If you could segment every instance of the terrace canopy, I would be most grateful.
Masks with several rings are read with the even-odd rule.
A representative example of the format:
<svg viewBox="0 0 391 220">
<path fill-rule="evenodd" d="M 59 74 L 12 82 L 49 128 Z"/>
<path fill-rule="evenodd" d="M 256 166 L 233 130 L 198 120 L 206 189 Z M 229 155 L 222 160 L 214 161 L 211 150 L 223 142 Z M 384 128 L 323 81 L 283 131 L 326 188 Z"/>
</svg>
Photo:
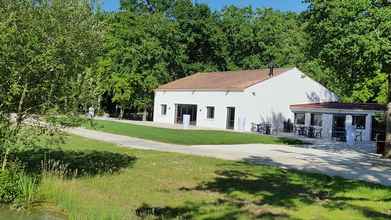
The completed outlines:
<svg viewBox="0 0 391 220">
<path fill-rule="evenodd" d="M 345 141 L 351 137 L 355 143 L 370 143 L 382 129 L 377 129 L 379 126 L 379 122 L 378 118 L 382 118 L 386 109 L 384 105 L 369 103 L 351 103 L 329 102 L 325 102 L 323 103 L 297 104 L 289 106 L 291 110 L 295 115 L 294 124 L 295 132 L 299 135 L 303 135 L 338 141 Z"/>
</svg>

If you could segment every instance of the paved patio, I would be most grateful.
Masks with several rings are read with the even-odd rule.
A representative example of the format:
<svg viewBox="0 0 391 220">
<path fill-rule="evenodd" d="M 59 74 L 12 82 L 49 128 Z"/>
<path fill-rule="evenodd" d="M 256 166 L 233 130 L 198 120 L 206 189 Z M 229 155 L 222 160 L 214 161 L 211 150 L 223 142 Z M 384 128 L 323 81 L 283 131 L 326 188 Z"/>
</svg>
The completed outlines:
<svg viewBox="0 0 391 220">
<path fill-rule="evenodd" d="M 339 176 L 350 179 L 362 180 L 377 183 L 384 185 L 391 186 L 391 160 L 382 159 L 379 155 L 358 150 L 350 149 L 325 149 L 319 148 L 317 149 L 313 146 L 303 146 L 299 147 L 282 145 L 252 144 L 236 145 L 214 145 L 192 146 L 185 146 L 162 143 L 119 135 L 79 128 L 75 128 L 66 130 L 70 133 L 97 140 L 105 141 L 120 145 L 120 146 L 138 149 L 155 150 L 169 152 L 174 152 L 232 160 L 242 160 L 257 164 L 266 164 L 286 168 L 326 174 L 332 176 Z"/>
</svg>

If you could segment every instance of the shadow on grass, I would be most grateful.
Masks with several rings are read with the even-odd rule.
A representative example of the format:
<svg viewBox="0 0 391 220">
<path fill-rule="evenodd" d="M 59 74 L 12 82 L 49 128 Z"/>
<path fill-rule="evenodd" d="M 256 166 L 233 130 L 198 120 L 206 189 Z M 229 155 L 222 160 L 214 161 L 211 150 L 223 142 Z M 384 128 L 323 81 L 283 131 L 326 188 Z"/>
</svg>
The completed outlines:
<svg viewBox="0 0 391 220">
<path fill-rule="evenodd" d="M 38 174 L 45 170 L 54 171 L 57 169 L 64 172 L 66 176 L 78 177 L 83 176 L 92 176 L 102 174 L 110 174 L 133 165 L 136 159 L 137 158 L 124 154 L 102 151 L 69 151 L 60 149 L 38 148 L 11 152 L 10 156 L 10 160 L 19 162 L 28 173 L 33 173 Z"/>
<path fill-rule="evenodd" d="M 184 192 L 197 191 L 218 193 L 221 197 L 214 202 L 194 203 L 188 203 L 179 207 L 152 207 L 145 204 L 135 211 L 140 218 L 150 215 L 158 219 L 169 219 L 173 218 L 184 219 L 192 219 L 201 217 L 205 219 L 295 219 L 287 210 L 299 210 L 314 205 L 322 207 L 330 211 L 335 210 L 339 212 L 346 210 L 346 218 L 349 218 L 350 211 L 355 210 L 364 218 L 373 219 L 391 219 L 391 213 L 385 210 L 374 208 L 378 202 L 390 202 L 391 189 L 380 185 L 350 180 L 318 174 L 307 173 L 298 171 L 278 169 L 271 166 L 250 166 L 245 162 L 238 162 L 233 165 L 222 165 L 221 169 L 215 172 L 216 176 L 210 181 L 204 182 L 193 188 L 182 187 L 177 190 Z M 367 192 L 380 190 L 384 190 L 384 196 L 375 198 L 369 193 L 360 193 L 360 188 L 368 188 Z M 328 215 L 327 211 L 318 215 Z"/>
<path fill-rule="evenodd" d="M 261 172 L 255 172 L 252 169 L 248 170 L 240 168 L 249 164 L 245 162 L 237 162 L 238 169 L 222 170 L 216 172 L 217 175 L 213 181 L 204 183 L 197 187 L 196 190 L 211 191 L 221 193 L 233 199 L 238 199 L 239 195 L 251 195 L 256 197 L 252 202 L 255 206 L 265 206 L 280 207 L 290 209 L 297 209 L 303 206 L 312 205 L 316 204 L 331 210 L 342 210 L 346 209 L 353 210 L 358 210 L 364 217 L 382 219 L 391 219 L 391 213 L 373 209 L 371 206 L 366 207 L 366 203 L 371 202 L 375 204 L 379 202 L 387 202 L 391 193 L 391 189 L 380 185 L 345 179 L 337 177 L 332 177 L 324 175 L 290 170 L 277 169 L 273 167 L 265 166 Z M 369 194 L 362 194 L 356 191 L 362 187 L 377 190 L 384 190 L 385 194 L 383 198 L 374 198 Z M 356 205 L 359 201 L 363 201 L 363 205 Z M 345 196 L 345 192 L 349 192 L 349 196 Z"/>
<path fill-rule="evenodd" d="M 143 219 L 147 218 L 152 216 L 159 219 L 175 219 L 173 218 L 182 219 L 191 219 L 188 213 L 192 211 L 190 207 L 181 207 L 177 208 L 167 207 L 153 207 L 149 205 L 144 203 L 140 207 L 136 209 L 136 216 Z"/>
<path fill-rule="evenodd" d="M 247 207 L 245 202 L 231 201 L 220 199 L 214 202 L 201 202 L 199 203 L 189 202 L 180 207 L 155 207 L 145 204 L 136 209 L 135 213 L 138 218 L 145 219 L 157 219 L 161 220 L 166 219 L 178 219 L 183 220 L 194 219 L 223 220 L 250 219 L 276 219 L 297 220 L 284 213 L 269 210 L 268 208 L 255 208 Z"/>
</svg>

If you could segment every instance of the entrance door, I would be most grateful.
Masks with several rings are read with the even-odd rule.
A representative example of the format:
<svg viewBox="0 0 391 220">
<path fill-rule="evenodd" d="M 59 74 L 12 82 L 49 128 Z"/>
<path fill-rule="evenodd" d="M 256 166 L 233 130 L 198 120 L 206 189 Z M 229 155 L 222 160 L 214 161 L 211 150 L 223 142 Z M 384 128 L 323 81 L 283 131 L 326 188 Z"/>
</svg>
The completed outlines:
<svg viewBox="0 0 391 220">
<path fill-rule="evenodd" d="M 226 128 L 229 129 L 233 130 L 235 125 L 235 108 L 233 107 L 227 107 L 227 121 Z"/>
<path fill-rule="evenodd" d="M 345 125 L 346 115 L 335 115 L 333 116 L 333 120 L 332 137 L 338 138 L 336 139 L 340 141 L 345 141 L 346 139 L 346 130 Z"/>
<path fill-rule="evenodd" d="M 176 117 L 175 122 L 178 124 L 183 124 L 183 115 L 190 115 L 190 125 L 192 125 L 196 126 L 197 116 L 197 105 L 183 104 L 176 104 Z"/>
</svg>

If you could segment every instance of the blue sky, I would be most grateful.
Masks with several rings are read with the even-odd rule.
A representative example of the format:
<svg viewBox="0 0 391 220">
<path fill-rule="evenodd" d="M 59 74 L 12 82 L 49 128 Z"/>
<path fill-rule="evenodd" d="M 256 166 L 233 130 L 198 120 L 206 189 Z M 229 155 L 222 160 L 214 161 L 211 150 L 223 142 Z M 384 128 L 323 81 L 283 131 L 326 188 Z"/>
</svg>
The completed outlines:
<svg viewBox="0 0 391 220">
<path fill-rule="evenodd" d="M 208 4 L 211 8 L 219 10 L 220 9 L 227 5 L 235 5 L 239 7 L 244 7 L 250 5 L 254 7 L 269 7 L 280 10 L 285 11 L 291 11 L 300 12 L 306 9 L 306 5 L 300 0 L 192 0 L 199 3 L 204 3 Z M 106 10 L 113 11 L 119 9 L 119 0 L 102 0 L 103 4 L 103 8 Z"/>
</svg>

